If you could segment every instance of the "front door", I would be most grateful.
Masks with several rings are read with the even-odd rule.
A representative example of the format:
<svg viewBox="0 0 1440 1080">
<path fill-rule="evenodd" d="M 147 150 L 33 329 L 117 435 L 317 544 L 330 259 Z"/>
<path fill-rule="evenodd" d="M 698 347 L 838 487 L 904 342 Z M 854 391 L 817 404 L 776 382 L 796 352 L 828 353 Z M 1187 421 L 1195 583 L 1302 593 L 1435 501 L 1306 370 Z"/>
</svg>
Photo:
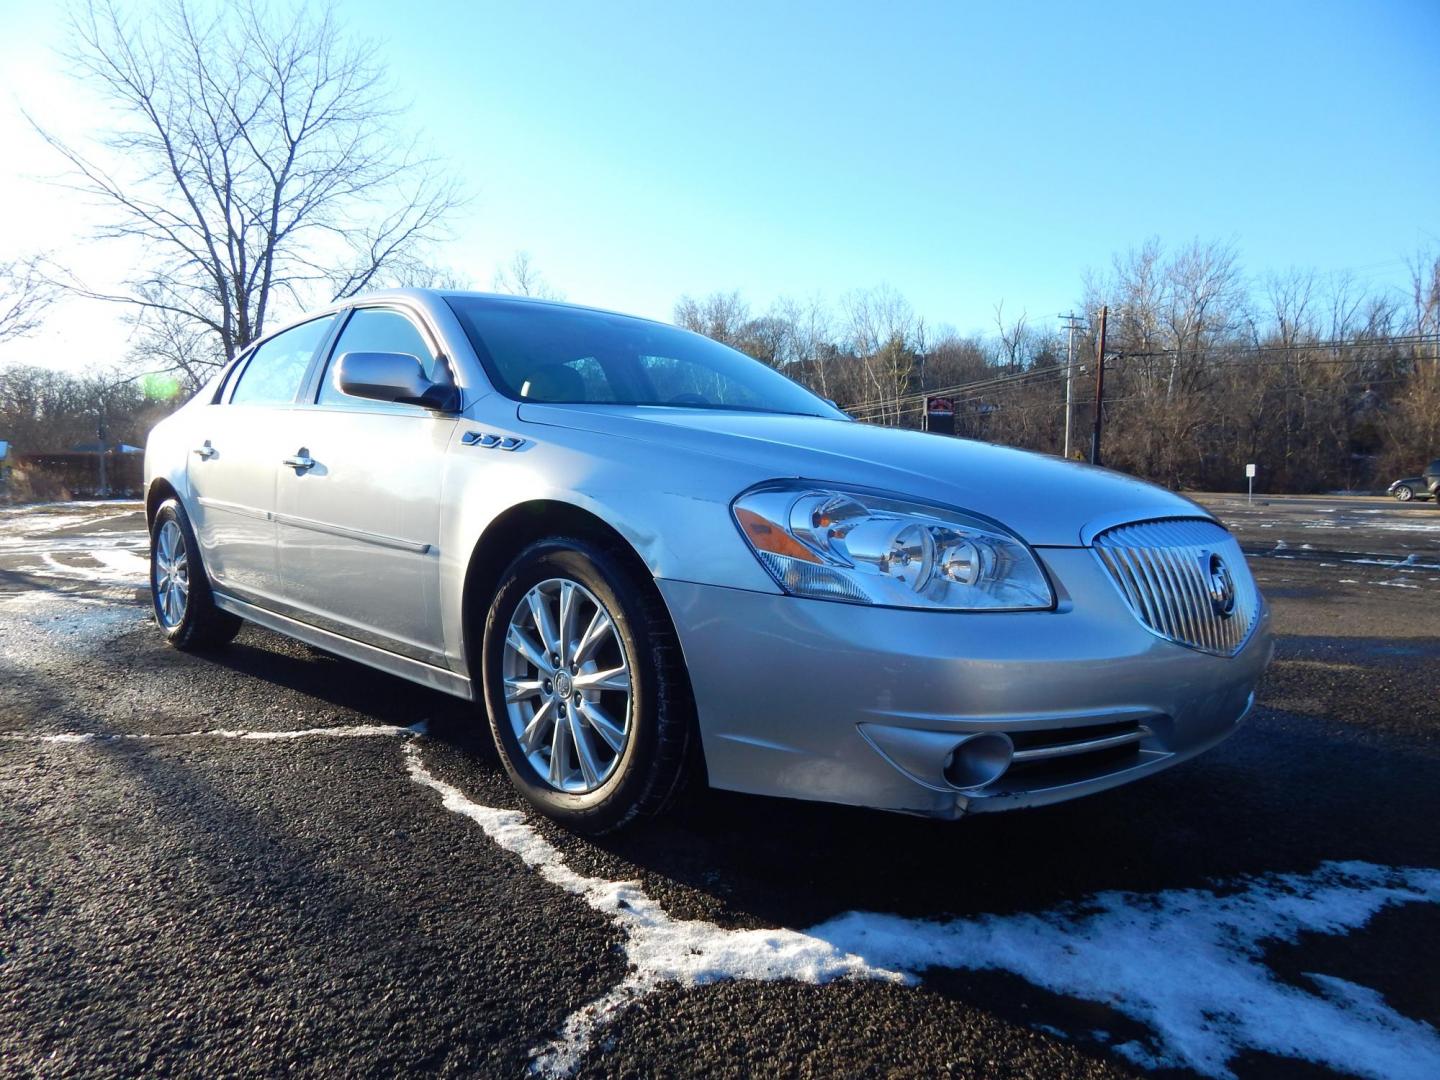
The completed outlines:
<svg viewBox="0 0 1440 1080">
<path fill-rule="evenodd" d="M 436 666 L 445 666 L 438 597 L 440 508 L 444 455 L 454 432 L 456 419 L 421 408 L 348 397 L 333 384 L 334 365 L 346 352 L 399 352 L 416 356 L 432 376 L 438 351 L 429 335 L 409 314 L 394 308 L 360 308 L 350 315 L 329 354 L 314 402 L 294 410 L 288 419 L 286 456 L 300 462 L 281 469 L 276 496 L 277 550 L 285 600 L 298 619 Z"/>
</svg>

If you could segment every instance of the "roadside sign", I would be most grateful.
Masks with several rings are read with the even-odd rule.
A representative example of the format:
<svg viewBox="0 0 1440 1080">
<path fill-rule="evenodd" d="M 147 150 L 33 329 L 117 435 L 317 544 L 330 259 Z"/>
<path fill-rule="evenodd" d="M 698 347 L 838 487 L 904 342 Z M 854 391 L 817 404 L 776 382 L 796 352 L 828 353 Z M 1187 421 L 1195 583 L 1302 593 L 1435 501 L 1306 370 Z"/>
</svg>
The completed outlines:
<svg viewBox="0 0 1440 1080">
<path fill-rule="evenodd" d="M 1247 505 L 1253 501 L 1253 481 L 1257 472 L 1257 467 L 1255 463 L 1247 463 L 1245 469 L 1247 480 Z"/>
<path fill-rule="evenodd" d="M 1257 474 L 1257 467 L 1255 463 L 1247 463 L 1246 468 L 1246 477 L 1253 479 Z"/>
<path fill-rule="evenodd" d="M 924 429 L 931 432 L 954 436 L 955 432 L 955 407 L 952 399 L 943 397 L 932 397 L 926 396 L 925 401 Z"/>
</svg>

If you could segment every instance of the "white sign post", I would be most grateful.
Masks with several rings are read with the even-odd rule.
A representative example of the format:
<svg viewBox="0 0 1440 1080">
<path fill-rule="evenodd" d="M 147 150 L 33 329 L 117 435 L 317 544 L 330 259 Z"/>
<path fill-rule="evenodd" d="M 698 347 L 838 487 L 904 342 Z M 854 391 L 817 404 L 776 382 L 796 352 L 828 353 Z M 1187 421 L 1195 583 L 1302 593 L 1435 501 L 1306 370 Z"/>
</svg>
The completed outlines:
<svg viewBox="0 0 1440 1080">
<path fill-rule="evenodd" d="M 1257 467 L 1255 463 L 1247 463 L 1245 469 L 1247 480 L 1247 505 L 1253 503 L 1253 481 L 1256 475 Z"/>
</svg>

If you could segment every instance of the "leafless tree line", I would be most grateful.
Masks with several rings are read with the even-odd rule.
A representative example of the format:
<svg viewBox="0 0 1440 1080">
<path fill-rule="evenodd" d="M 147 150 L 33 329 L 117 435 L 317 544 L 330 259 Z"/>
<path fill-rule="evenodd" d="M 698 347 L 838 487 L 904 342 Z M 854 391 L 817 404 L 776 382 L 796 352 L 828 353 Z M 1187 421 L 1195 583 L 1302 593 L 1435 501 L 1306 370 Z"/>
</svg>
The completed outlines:
<svg viewBox="0 0 1440 1080">
<path fill-rule="evenodd" d="M 1268 490 L 1309 491 L 1364 487 L 1418 470 L 1440 452 L 1440 252 L 1413 259 L 1410 294 L 1367 291 L 1354 277 L 1293 270 L 1253 281 L 1244 274 L 1232 245 L 1196 242 L 1169 253 L 1153 240 L 1115 257 L 1108 269 L 1085 276 L 1082 299 L 1090 320 L 1076 338 L 1072 456 L 1087 454 L 1094 413 L 1098 311 L 1108 306 L 1103 458 L 1109 465 L 1180 488 L 1243 488 L 1244 463 L 1257 462 Z M 783 298 L 757 316 L 738 291 L 680 298 L 674 321 L 721 340 L 785 372 L 870 423 L 921 427 L 926 396 L 939 391 L 955 401 L 959 434 L 1055 453 L 1063 449 L 1067 350 L 1062 331 L 996 305 L 994 334 L 961 335 L 945 327 L 932 329 L 893 288 L 884 287 L 847 293 L 836 305 Z"/>
<path fill-rule="evenodd" d="M 0 436 L 10 443 L 16 454 L 64 452 L 100 441 L 102 430 L 106 445 L 125 444 L 143 447 L 150 427 L 174 408 L 174 397 L 167 388 L 118 372 L 74 374 L 40 366 L 10 365 L 0 370 Z"/>
</svg>

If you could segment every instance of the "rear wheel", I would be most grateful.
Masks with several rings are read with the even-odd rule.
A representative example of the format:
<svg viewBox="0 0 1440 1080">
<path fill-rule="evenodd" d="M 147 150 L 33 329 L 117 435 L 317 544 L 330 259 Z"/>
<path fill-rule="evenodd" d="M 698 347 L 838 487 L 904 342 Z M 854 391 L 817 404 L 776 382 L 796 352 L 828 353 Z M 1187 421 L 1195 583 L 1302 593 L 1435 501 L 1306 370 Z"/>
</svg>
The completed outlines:
<svg viewBox="0 0 1440 1080">
<path fill-rule="evenodd" d="M 170 644 L 185 651 L 213 648 L 228 643 L 240 629 L 243 620 L 216 607 L 194 535 L 179 500 L 169 499 L 161 505 L 151 524 L 150 577 L 152 608 L 157 623 Z"/>
<path fill-rule="evenodd" d="M 484 689 L 493 736 L 512 783 L 541 811 L 582 832 L 599 833 L 616 829 L 638 816 L 659 813 L 680 790 L 687 775 L 692 751 L 693 703 L 674 634 L 653 582 L 634 568 L 626 553 L 575 538 L 552 538 L 530 545 L 506 570 L 487 616 L 482 649 Z"/>
</svg>

